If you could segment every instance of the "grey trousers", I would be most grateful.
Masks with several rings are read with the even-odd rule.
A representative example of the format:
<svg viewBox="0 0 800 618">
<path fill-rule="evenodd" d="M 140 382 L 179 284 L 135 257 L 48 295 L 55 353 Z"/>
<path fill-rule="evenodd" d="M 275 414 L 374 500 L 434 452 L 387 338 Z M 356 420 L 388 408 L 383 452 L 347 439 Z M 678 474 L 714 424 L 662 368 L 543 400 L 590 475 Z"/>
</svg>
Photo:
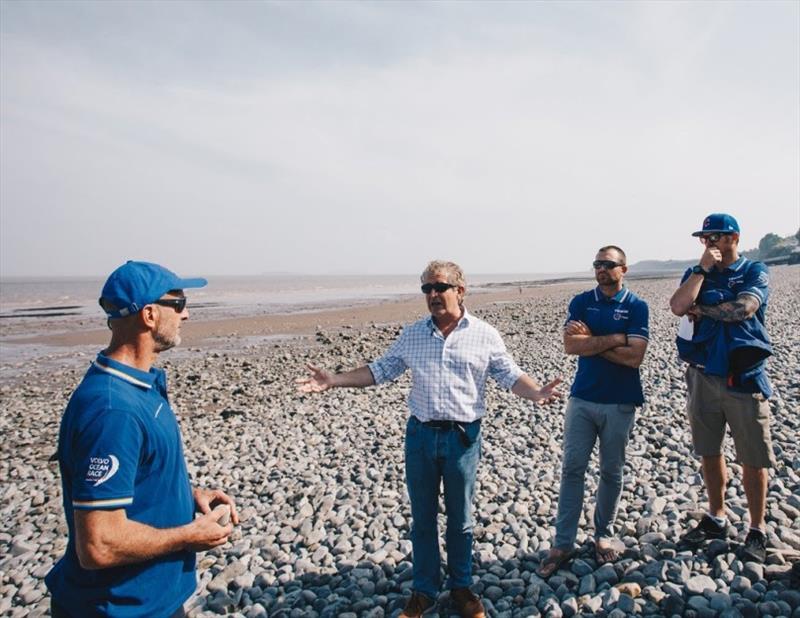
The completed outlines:
<svg viewBox="0 0 800 618">
<path fill-rule="evenodd" d="M 556 527 L 555 547 L 562 549 L 572 549 L 576 539 L 578 523 L 583 505 L 585 474 L 595 443 L 599 437 L 599 455 L 600 473 L 594 517 L 595 537 L 610 536 L 621 492 L 625 450 L 634 421 L 636 407 L 632 404 L 599 404 L 572 397 L 568 401 L 565 414 L 562 472 Z"/>
</svg>

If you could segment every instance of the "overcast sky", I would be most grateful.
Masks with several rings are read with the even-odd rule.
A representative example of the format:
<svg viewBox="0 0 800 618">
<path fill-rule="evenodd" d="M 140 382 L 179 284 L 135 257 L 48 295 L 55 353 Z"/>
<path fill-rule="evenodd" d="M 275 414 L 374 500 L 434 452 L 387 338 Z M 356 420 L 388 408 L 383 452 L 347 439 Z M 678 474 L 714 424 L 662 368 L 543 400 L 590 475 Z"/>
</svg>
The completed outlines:
<svg viewBox="0 0 800 618">
<path fill-rule="evenodd" d="M 231 2 L 0 2 L 0 275 L 104 275 L 128 258 L 158 261 L 182 274 L 335 273 L 417 273 L 430 258 L 455 259 L 470 273 L 586 271 L 599 245 L 623 245 L 631 260 L 695 257 L 701 246 L 690 236 L 709 212 L 726 211 L 739 218 L 743 248 L 754 247 L 765 233 L 793 234 L 800 224 L 800 2 L 781 2 Z"/>
</svg>

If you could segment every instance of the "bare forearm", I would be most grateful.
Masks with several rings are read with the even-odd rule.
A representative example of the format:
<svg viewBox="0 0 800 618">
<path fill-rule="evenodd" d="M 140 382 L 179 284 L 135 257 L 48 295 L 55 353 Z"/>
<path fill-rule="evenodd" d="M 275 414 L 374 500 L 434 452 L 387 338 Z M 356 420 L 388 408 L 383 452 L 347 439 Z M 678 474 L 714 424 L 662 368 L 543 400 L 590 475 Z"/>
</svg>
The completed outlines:
<svg viewBox="0 0 800 618">
<path fill-rule="evenodd" d="M 687 313 L 694 303 L 701 289 L 704 279 L 702 275 L 696 274 L 691 274 L 687 280 L 679 287 L 670 299 L 670 307 L 672 312 L 678 316 L 682 316 Z"/>
<path fill-rule="evenodd" d="M 724 322 L 741 322 L 748 319 L 753 316 L 758 308 L 758 302 L 755 298 L 748 296 L 741 297 L 743 298 L 713 306 L 703 305 L 697 305 L 696 309 L 701 316 L 710 318 Z"/>
<path fill-rule="evenodd" d="M 613 334 L 611 335 L 594 336 L 588 335 L 565 335 L 564 340 L 564 346 L 567 354 L 583 356 L 592 356 L 600 354 L 614 348 L 626 345 L 626 334 Z"/>
<path fill-rule="evenodd" d="M 191 529 L 188 525 L 174 528 L 158 529 L 126 518 L 122 521 L 117 522 L 113 528 L 95 529 L 88 534 L 85 527 L 76 526 L 76 548 L 81 565 L 88 569 L 99 569 L 143 562 L 161 556 L 185 549 L 191 542 Z"/>
<path fill-rule="evenodd" d="M 524 374 L 517 379 L 511 389 L 512 393 L 522 398 L 539 403 L 551 403 L 562 396 L 557 390 L 557 386 L 561 383 L 561 377 L 556 378 L 544 386 L 540 386 L 536 381 L 527 374 Z"/>
<path fill-rule="evenodd" d="M 366 387 L 374 385 L 374 378 L 368 366 L 363 366 L 353 370 L 341 373 L 333 374 L 331 386 L 336 387 Z"/>
<path fill-rule="evenodd" d="M 511 392 L 515 395 L 530 400 L 536 401 L 539 397 L 540 385 L 532 378 L 528 375 L 524 374 L 517 380 L 511 389 Z"/>
<path fill-rule="evenodd" d="M 600 354 L 600 356 L 616 364 L 623 365 L 628 367 L 637 368 L 640 366 L 643 359 L 643 353 L 629 345 L 627 346 L 620 346 L 606 351 Z"/>
</svg>

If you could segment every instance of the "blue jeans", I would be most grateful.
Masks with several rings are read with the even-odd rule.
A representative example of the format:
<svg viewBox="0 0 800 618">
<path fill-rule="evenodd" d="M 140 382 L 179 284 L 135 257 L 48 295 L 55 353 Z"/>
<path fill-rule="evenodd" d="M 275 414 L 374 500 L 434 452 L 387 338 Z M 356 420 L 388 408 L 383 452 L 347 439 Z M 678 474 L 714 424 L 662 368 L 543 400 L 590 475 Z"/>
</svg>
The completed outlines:
<svg viewBox="0 0 800 618">
<path fill-rule="evenodd" d="M 600 404 L 586 401 L 572 396 L 567 403 L 564 426 L 564 449 L 556 528 L 555 547 L 562 549 L 572 549 L 576 539 L 578 523 L 583 504 L 585 474 L 595 442 L 599 436 L 599 455 L 600 473 L 594 517 L 595 537 L 610 536 L 622 487 L 623 468 L 625 461 L 625 449 L 635 417 L 635 406 L 631 404 Z"/>
<path fill-rule="evenodd" d="M 480 422 L 476 421 L 465 426 L 465 431 L 471 442 L 470 446 L 464 446 L 459 430 L 446 430 L 427 427 L 412 415 L 407 424 L 405 446 L 406 483 L 411 504 L 412 520 L 411 536 L 413 555 L 413 589 L 435 599 L 441 586 L 441 561 L 439 546 L 437 521 L 440 487 L 443 483 L 446 514 L 446 539 L 448 582 L 449 589 L 471 586 L 472 571 L 473 521 L 471 511 L 477 468 L 480 457 Z"/>
</svg>

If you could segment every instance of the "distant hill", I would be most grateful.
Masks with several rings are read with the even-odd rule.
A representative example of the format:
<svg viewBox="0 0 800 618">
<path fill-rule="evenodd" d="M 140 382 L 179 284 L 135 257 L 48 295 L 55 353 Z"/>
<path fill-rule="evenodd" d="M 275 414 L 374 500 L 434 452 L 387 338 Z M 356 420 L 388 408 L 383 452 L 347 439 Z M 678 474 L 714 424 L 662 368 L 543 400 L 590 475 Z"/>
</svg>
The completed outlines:
<svg viewBox="0 0 800 618">
<path fill-rule="evenodd" d="M 796 234 L 784 237 L 771 233 L 764 236 L 761 240 L 758 247 L 741 252 L 750 259 L 763 261 L 768 264 L 791 264 L 800 263 L 800 229 Z M 639 275 L 683 271 L 697 263 L 697 258 L 685 260 L 645 260 L 637 262 L 629 266 L 629 272 Z"/>
<path fill-rule="evenodd" d="M 697 259 L 692 259 L 688 260 L 645 260 L 637 262 L 629 266 L 629 272 L 633 274 L 640 274 L 683 271 L 697 263 Z"/>
</svg>

